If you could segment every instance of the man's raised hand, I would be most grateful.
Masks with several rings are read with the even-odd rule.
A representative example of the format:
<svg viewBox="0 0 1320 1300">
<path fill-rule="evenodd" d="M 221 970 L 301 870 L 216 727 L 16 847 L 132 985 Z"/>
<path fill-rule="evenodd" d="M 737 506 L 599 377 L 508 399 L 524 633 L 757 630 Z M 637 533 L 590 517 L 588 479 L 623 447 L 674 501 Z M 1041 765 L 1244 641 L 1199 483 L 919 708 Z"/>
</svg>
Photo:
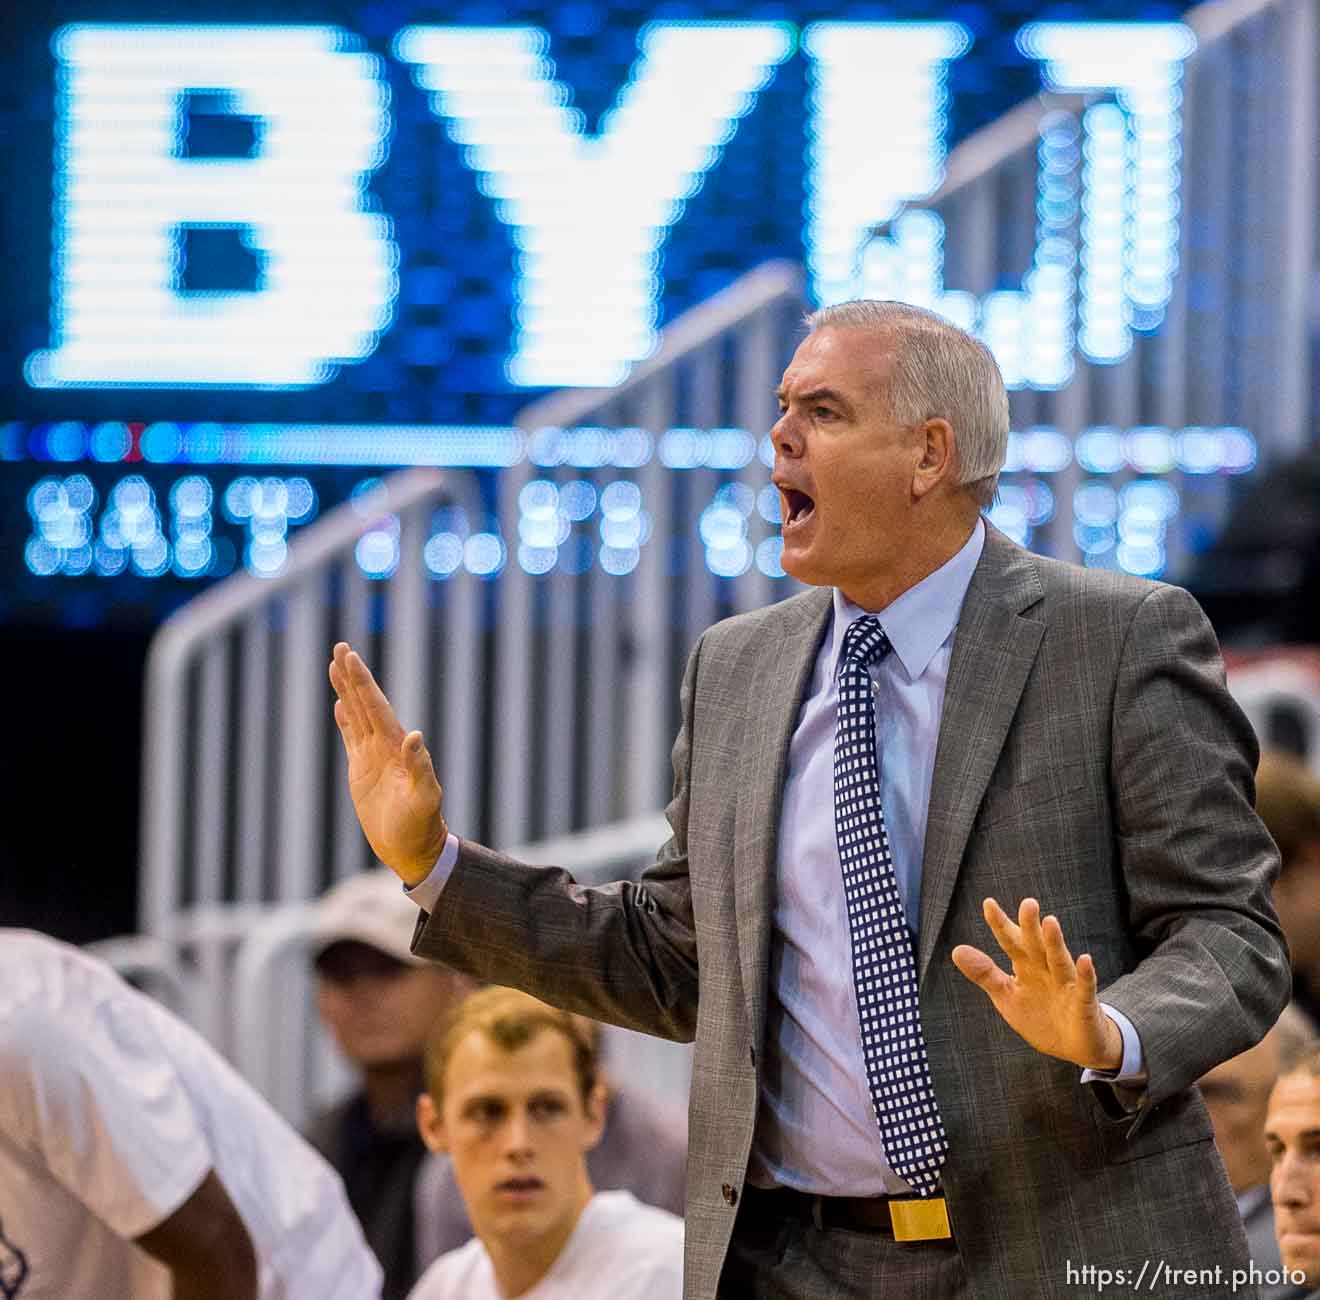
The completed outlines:
<svg viewBox="0 0 1320 1300">
<path fill-rule="evenodd" d="M 347 752 L 349 790 L 361 827 L 375 855 L 410 886 L 420 883 L 433 869 L 449 833 L 441 811 L 443 793 L 419 730 L 405 733 L 394 711 L 362 659 L 344 642 L 335 645 L 328 673 L 337 696 L 333 712 Z"/>
<path fill-rule="evenodd" d="M 1085 953 L 1074 962 L 1055 916 L 1041 920 L 1039 904 L 1032 898 L 1022 900 L 1016 925 L 993 899 L 987 898 L 982 906 L 985 919 L 1001 948 L 1012 963 L 1013 975 L 1006 974 L 989 955 L 970 945 L 958 945 L 950 955 L 960 972 L 985 992 L 1005 1022 L 1037 1050 L 1084 1067 L 1106 1070 L 1118 1069 L 1122 1061 L 1123 1037 L 1117 1026 L 1104 1012 L 1098 999 L 1096 973 L 1091 957 Z"/>
</svg>

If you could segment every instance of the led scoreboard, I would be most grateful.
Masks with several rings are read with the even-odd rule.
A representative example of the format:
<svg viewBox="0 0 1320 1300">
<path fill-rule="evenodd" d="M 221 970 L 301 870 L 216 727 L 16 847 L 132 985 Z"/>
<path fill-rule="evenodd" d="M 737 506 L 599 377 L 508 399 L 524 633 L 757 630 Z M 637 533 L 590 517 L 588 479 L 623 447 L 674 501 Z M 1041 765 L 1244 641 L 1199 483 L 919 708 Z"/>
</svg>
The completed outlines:
<svg viewBox="0 0 1320 1300">
<path fill-rule="evenodd" d="M 285 4 L 274 21 L 251 3 L 117 5 L 86 0 L 7 15 L 3 222 L 7 326 L 0 338 L 0 618 L 145 619 L 234 566 L 278 572 L 289 533 L 390 467 L 439 458 L 497 475 L 510 456 L 512 415 L 546 388 L 614 385 L 654 349 L 664 323 L 770 257 L 803 261 L 812 298 L 831 302 L 858 291 L 858 244 L 938 185 L 949 144 L 1045 85 L 1114 94 L 1114 120 L 1096 117 L 1083 267 L 1065 266 L 1050 240 L 1046 165 L 1035 260 L 983 302 L 944 284 L 937 218 L 914 209 L 894 222 L 890 250 L 933 305 L 981 331 L 1015 384 L 1058 388 L 1079 353 L 1106 362 L 1131 347 L 1131 328 L 1155 328 L 1167 301 L 1177 242 L 1178 77 L 1193 44 L 1174 7 L 1115 0 L 1085 5 L 835 5 L 634 3 Z M 1122 170 L 1106 172 L 1104 130 L 1136 132 L 1147 165 L 1133 210 Z M 1099 31 L 1093 19 L 1142 24 Z"/>
</svg>

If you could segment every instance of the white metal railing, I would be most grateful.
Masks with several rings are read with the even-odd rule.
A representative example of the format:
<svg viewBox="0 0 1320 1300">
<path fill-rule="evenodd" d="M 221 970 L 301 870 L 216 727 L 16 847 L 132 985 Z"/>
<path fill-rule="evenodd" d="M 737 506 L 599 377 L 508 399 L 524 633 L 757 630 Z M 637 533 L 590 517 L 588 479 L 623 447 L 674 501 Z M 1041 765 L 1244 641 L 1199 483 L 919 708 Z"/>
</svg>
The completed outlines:
<svg viewBox="0 0 1320 1300">
<path fill-rule="evenodd" d="M 235 952 L 252 909 L 269 902 L 312 898 L 335 879 L 364 867 L 368 854 L 347 795 L 343 757 L 331 717 L 326 667 L 332 642 L 348 638 L 371 656 L 409 718 L 445 718 L 445 731 L 436 746 L 457 776 L 477 780 L 475 768 L 464 759 L 478 750 L 470 678 L 433 673 L 428 658 L 436 618 L 420 561 L 401 563 L 388 582 L 369 582 L 354 558 L 359 539 L 382 525 L 396 534 L 401 553 L 419 557 L 434 509 L 450 501 L 474 502 L 473 477 L 418 468 L 395 476 L 378 493 L 338 508 L 295 538 L 284 571 L 269 580 L 243 573 L 218 584 L 169 619 L 152 642 L 146 674 L 139 928 L 173 946 L 195 990 L 193 1018 L 218 1046 L 227 1051 L 227 989 Z M 445 588 L 446 648 L 479 675 L 477 579 L 461 574 Z"/>
<path fill-rule="evenodd" d="M 507 758 L 526 742 L 535 684 L 518 666 L 539 622 L 562 629 L 590 623 L 591 637 L 553 645 L 544 705 L 551 717 L 551 735 L 580 729 L 586 770 L 576 810 L 567 769 L 551 761 L 545 773 L 543 832 L 551 835 L 654 808 L 669 782 L 668 751 L 677 723 L 678 691 L 685 655 L 705 627 L 725 616 L 764 605 L 790 593 L 794 584 L 751 565 L 735 577 L 718 577 L 709 569 L 700 530 L 703 513 L 719 490 L 739 484 L 749 499 L 767 483 L 768 470 L 755 453 L 720 465 L 698 455 L 680 472 L 667 463 L 660 437 L 670 429 L 766 431 L 775 418 L 775 386 L 801 332 L 804 305 L 800 267 L 776 261 L 758 268 L 666 327 L 660 349 L 615 390 L 567 390 L 542 399 L 520 411 L 516 421 L 530 436 L 531 456 L 501 475 L 501 528 L 509 538 L 519 535 L 519 493 L 533 478 L 558 484 L 584 480 L 599 490 L 621 476 L 619 466 L 592 467 L 576 456 L 557 466 L 536 452 L 545 431 L 591 427 L 643 430 L 651 454 L 624 475 L 636 483 L 651 536 L 625 586 L 601 571 L 533 578 L 511 565 L 502 580 L 502 599 L 510 604 L 509 632 L 522 649 L 501 659 L 499 734 L 508 739 Z M 499 843 L 527 838 L 528 802 L 535 792 L 498 781 L 504 794 L 494 830 Z M 618 743 L 624 717 L 631 737 L 626 745 Z"/>
<path fill-rule="evenodd" d="M 134 934 L 89 945 L 90 950 L 201 1029 L 292 1125 L 302 1128 L 318 1109 L 333 1102 L 353 1085 L 353 1070 L 337 1051 L 315 1011 L 310 955 L 314 908 L 306 901 L 268 903 L 217 903 L 185 909 L 174 917 L 169 939 Z M 652 814 L 512 849 L 514 856 L 534 864 L 571 866 L 584 885 L 637 877 L 669 834 L 663 815 Z M 607 1058 L 628 1062 L 630 1074 L 670 1099 L 686 1097 L 690 1073 L 691 1048 L 611 1028 L 604 1039 Z"/>
<path fill-rule="evenodd" d="M 334 1047 L 315 1013 L 309 955 L 313 909 L 305 904 L 286 904 L 270 909 L 246 931 L 236 953 L 230 990 L 230 1038 L 235 1066 L 295 1125 L 302 1126 L 316 1110 L 347 1090 L 353 1073 Z M 638 875 L 667 836 L 669 827 L 661 815 L 653 815 L 511 850 L 516 858 L 536 864 L 571 866 L 580 883 L 595 884 Z M 690 1048 L 612 1028 L 606 1040 L 608 1053 L 626 1052 L 632 1075 L 649 1081 L 667 1096 L 685 1098 L 690 1074 Z"/>
<path fill-rule="evenodd" d="M 370 584 L 354 560 L 355 545 L 384 515 L 397 517 L 400 549 L 419 552 L 432 509 L 447 499 L 472 496 L 475 488 L 462 476 L 418 468 L 396 476 L 372 498 L 343 505 L 297 537 L 283 572 L 270 579 L 241 573 L 212 587 L 166 621 L 152 642 L 146 670 L 140 927 L 150 934 L 168 937 L 172 920 L 187 906 L 308 896 L 361 860 L 326 829 L 348 829 L 351 813 L 344 797 L 329 798 L 330 721 L 325 669 L 332 640 L 343 635 L 369 650 L 375 641 L 370 624 L 381 600 L 389 605 L 391 630 L 383 673 L 412 717 L 426 678 L 426 605 L 419 564 L 401 564 L 389 583 Z M 472 636 L 473 618 L 454 619 L 455 636 Z"/>
</svg>

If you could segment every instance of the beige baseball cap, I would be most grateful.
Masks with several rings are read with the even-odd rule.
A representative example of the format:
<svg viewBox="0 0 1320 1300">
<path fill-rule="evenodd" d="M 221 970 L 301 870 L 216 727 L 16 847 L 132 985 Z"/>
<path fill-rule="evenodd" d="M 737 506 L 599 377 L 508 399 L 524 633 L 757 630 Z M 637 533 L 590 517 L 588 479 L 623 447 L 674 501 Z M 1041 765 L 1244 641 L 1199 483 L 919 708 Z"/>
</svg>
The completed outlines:
<svg viewBox="0 0 1320 1300">
<path fill-rule="evenodd" d="M 336 942 L 353 941 L 365 944 L 409 965 L 420 966 L 428 963 L 412 954 L 410 945 L 420 911 L 405 895 L 401 881 L 391 870 L 382 867 L 347 878 L 334 886 L 314 904 L 311 944 L 311 955 L 315 957 Z"/>
</svg>

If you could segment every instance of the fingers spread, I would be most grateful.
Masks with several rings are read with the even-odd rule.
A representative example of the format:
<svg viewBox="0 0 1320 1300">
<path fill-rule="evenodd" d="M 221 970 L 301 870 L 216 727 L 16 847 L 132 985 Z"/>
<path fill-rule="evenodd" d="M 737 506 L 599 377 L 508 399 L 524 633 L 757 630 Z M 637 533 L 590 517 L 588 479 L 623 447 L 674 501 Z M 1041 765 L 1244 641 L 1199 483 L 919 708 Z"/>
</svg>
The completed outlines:
<svg viewBox="0 0 1320 1300">
<path fill-rule="evenodd" d="M 992 997 L 1009 989 L 1012 979 L 996 965 L 992 958 L 980 950 L 969 945 L 957 945 L 951 955 L 955 965 L 963 975 Z"/>
<path fill-rule="evenodd" d="M 1097 978 L 1093 960 L 1089 954 L 1082 954 L 1077 960 L 1076 965 L 1078 988 L 1083 997 L 1087 1001 L 1097 1001 Z"/>
<path fill-rule="evenodd" d="M 1047 961 L 1041 926 L 1040 909 L 1037 900 L 1029 897 L 1023 899 L 1019 906 L 1018 923 L 1020 938 L 1026 957 L 1031 961 L 1043 967 Z"/>
<path fill-rule="evenodd" d="M 993 898 L 987 898 L 983 905 L 983 914 L 987 923 L 1004 953 L 1014 962 L 1023 960 L 1026 954 L 1020 929 L 1007 915 Z"/>
<path fill-rule="evenodd" d="M 1076 968 L 1056 917 L 1048 916 L 1041 925 L 1045 954 L 1051 976 L 1058 984 L 1071 985 L 1076 981 L 1077 975 Z"/>
</svg>

